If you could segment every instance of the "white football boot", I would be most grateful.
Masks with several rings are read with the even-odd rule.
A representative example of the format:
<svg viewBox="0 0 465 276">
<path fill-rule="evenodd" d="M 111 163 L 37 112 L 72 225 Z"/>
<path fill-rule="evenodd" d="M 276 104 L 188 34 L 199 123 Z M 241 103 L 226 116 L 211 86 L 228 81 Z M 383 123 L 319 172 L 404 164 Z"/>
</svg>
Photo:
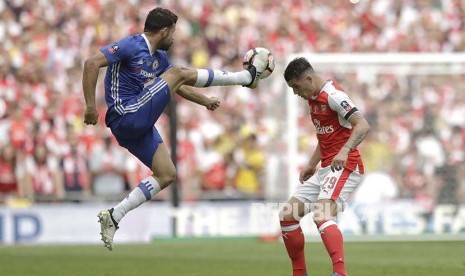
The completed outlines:
<svg viewBox="0 0 465 276">
<path fill-rule="evenodd" d="M 269 62 L 268 53 L 264 51 L 259 51 L 255 57 L 254 57 L 252 62 L 248 67 L 247 69 L 250 73 L 252 77 L 252 80 L 250 84 L 246 85 L 246 87 L 253 89 L 257 87 L 260 80 L 260 77 L 267 67 Z"/>
<path fill-rule="evenodd" d="M 99 212 L 98 217 L 99 218 L 98 222 L 100 223 L 101 229 L 100 236 L 101 234 L 101 239 L 104 243 L 104 246 L 111 251 L 112 249 L 112 245 L 114 236 L 117 229 L 119 228 L 117 224 L 113 219 L 112 217 L 112 213 L 113 209 L 109 209 L 111 210 L 103 210 Z"/>
</svg>

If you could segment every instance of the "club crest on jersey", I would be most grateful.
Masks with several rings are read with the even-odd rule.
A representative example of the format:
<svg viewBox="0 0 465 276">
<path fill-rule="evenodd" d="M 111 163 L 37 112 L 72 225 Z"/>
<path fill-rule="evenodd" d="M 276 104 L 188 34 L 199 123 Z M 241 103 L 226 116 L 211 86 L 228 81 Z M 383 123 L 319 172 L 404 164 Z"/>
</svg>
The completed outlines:
<svg viewBox="0 0 465 276">
<path fill-rule="evenodd" d="M 159 63 L 157 59 L 154 59 L 152 66 L 152 70 L 156 70 L 156 69 L 159 65 Z"/>
<path fill-rule="evenodd" d="M 313 112 L 314 114 L 318 113 L 318 105 L 314 105 L 313 108 Z"/>
<path fill-rule="evenodd" d="M 110 48 L 109 46 L 108 52 L 112 55 L 113 55 L 118 51 L 120 47 L 115 42 Z"/>
<path fill-rule="evenodd" d="M 326 105 L 321 105 L 320 107 L 323 113 L 326 113 L 327 107 Z"/>
<path fill-rule="evenodd" d="M 347 111 L 350 111 L 352 108 L 348 102 L 347 101 L 343 101 L 339 104 Z"/>
</svg>

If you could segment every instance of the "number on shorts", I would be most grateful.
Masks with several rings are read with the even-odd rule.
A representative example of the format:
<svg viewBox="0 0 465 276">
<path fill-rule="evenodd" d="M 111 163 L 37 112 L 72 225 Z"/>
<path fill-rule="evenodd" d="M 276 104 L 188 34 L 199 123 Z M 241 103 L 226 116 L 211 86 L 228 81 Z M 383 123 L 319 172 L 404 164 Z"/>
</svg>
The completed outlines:
<svg viewBox="0 0 465 276">
<path fill-rule="evenodd" d="M 326 177 L 323 182 L 322 189 L 325 190 L 329 190 L 333 189 L 337 182 L 337 177 L 333 177 L 335 176 L 331 177 Z"/>
</svg>

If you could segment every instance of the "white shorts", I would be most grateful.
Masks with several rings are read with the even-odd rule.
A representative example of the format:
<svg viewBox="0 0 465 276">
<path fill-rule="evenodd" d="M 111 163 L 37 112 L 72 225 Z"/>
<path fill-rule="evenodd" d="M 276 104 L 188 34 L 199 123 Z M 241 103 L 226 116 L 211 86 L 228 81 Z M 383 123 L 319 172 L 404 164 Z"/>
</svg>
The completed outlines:
<svg viewBox="0 0 465 276">
<path fill-rule="evenodd" d="M 318 170 L 315 174 L 298 187 L 293 196 L 305 204 L 312 204 L 317 202 L 317 200 L 324 199 L 330 199 L 336 202 L 340 210 L 343 211 L 346 205 L 346 201 L 352 193 L 362 181 L 363 175 L 359 173 L 358 168 L 353 171 L 346 169 L 332 172 L 330 166 L 328 166 Z"/>
</svg>

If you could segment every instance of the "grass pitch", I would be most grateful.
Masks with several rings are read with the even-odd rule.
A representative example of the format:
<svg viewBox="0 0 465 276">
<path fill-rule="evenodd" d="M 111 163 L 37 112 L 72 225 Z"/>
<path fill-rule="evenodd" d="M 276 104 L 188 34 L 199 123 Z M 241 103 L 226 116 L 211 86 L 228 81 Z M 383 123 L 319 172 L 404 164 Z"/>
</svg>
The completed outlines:
<svg viewBox="0 0 465 276">
<path fill-rule="evenodd" d="M 229 240 L 213 239 L 165 240 L 146 245 L 124 245 L 116 243 L 112 253 L 100 246 L 0 246 L 0 276 L 72 276 L 77 275 L 94 276 L 131 276 L 135 275 L 200 276 L 266 276 L 270 275 L 287 276 L 292 275 L 289 258 L 282 243 L 262 243 L 253 239 L 233 239 Z M 465 275 L 465 242 L 460 241 L 452 242 L 346 242 L 346 261 L 349 275 L 354 276 L 393 275 L 398 276 L 423 275 L 446 276 Z M 322 243 L 306 243 L 307 267 L 311 276 L 328 276 L 331 272 L 330 261 Z"/>
</svg>

